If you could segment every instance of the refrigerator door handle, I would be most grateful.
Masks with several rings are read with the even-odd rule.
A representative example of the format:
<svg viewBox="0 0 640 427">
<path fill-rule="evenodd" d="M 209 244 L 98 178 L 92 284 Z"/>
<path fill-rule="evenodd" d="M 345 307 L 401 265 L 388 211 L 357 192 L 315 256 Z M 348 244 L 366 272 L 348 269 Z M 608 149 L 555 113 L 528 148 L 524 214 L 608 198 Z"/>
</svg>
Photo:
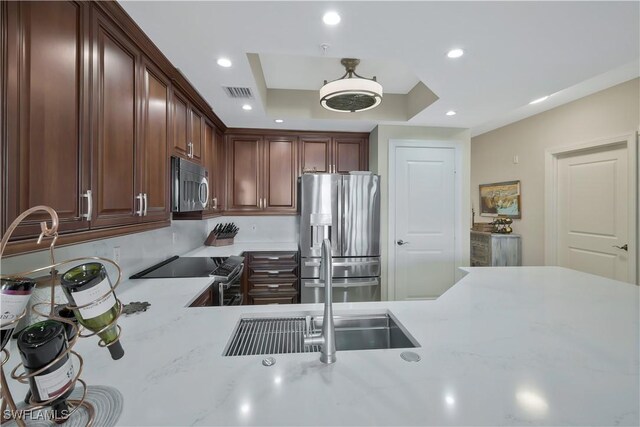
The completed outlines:
<svg viewBox="0 0 640 427">
<path fill-rule="evenodd" d="M 381 261 L 377 260 L 363 261 L 343 261 L 345 262 L 335 261 L 332 263 L 334 267 L 347 267 L 351 266 L 370 265 L 378 264 Z M 320 267 L 321 263 L 318 261 L 306 261 L 304 264 L 305 267 Z"/>
<path fill-rule="evenodd" d="M 380 285 L 379 278 L 371 278 L 373 279 L 362 280 L 364 279 L 339 281 L 333 278 L 333 288 L 350 288 L 357 287 L 376 286 Z M 317 288 L 324 287 L 324 282 L 318 279 L 304 280 L 303 278 L 303 286 L 307 288 Z"/>
</svg>

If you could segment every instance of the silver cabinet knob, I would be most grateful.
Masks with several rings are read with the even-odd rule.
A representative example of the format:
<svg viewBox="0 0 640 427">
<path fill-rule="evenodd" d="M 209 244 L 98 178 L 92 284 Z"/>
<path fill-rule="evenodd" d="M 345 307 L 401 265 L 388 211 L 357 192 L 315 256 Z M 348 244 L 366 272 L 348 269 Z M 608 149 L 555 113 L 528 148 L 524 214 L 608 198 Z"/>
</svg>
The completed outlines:
<svg viewBox="0 0 640 427">
<path fill-rule="evenodd" d="M 406 242 L 401 239 L 397 241 L 397 244 L 400 246 L 408 244 L 410 242 Z"/>
</svg>

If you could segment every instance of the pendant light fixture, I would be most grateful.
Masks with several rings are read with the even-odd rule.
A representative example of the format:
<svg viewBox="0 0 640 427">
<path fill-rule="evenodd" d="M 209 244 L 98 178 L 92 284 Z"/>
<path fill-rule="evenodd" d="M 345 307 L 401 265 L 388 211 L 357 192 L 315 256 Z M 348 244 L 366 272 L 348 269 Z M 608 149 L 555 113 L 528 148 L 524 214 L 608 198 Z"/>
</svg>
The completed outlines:
<svg viewBox="0 0 640 427">
<path fill-rule="evenodd" d="M 354 112 L 365 111 L 376 107 L 382 102 L 383 92 L 383 88 L 376 80 L 375 76 L 371 79 L 364 78 L 354 71 L 361 60 L 353 58 L 343 58 L 340 63 L 346 68 L 346 73 L 338 79 L 330 82 L 325 81 L 323 86 L 320 90 L 320 103 L 326 109 L 338 112 Z"/>
</svg>

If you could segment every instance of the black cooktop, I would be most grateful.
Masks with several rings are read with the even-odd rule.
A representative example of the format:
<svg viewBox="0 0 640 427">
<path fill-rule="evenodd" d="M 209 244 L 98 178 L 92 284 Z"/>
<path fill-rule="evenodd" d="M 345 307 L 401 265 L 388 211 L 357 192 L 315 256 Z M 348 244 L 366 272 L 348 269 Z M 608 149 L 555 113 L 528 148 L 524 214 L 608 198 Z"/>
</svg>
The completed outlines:
<svg viewBox="0 0 640 427">
<path fill-rule="evenodd" d="M 228 257 L 183 257 L 175 256 L 131 276 L 130 279 L 163 278 L 181 278 L 204 277 L 214 277 L 223 280 L 233 275 L 244 261 L 243 257 L 234 256 Z"/>
</svg>

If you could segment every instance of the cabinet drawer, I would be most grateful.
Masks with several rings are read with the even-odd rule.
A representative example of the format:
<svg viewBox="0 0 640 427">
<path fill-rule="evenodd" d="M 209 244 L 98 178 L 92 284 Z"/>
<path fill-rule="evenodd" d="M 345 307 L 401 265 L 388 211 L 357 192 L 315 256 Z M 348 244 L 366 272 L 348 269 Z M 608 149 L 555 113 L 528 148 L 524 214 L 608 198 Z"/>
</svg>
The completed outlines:
<svg viewBox="0 0 640 427">
<path fill-rule="evenodd" d="M 249 252 L 247 256 L 249 265 L 258 264 L 293 264 L 297 265 L 298 259 L 297 252 L 280 252 L 276 251 L 270 252 L 264 251 L 266 252 Z"/>
<path fill-rule="evenodd" d="M 248 286 L 249 292 L 287 292 L 291 293 L 293 292 L 297 292 L 297 279 L 287 279 L 283 280 L 279 279 L 278 280 L 260 281 L 256 281 L 248 280 Z"/>
<path fill-rule="evenodd" d="M 275 296 L 269 295 L 261 295 L 249 296 L 252 304 L 255 305 L 260 305 L 283 304 L 295 304 L 297 301 L 297 294 L 293 294 L 291 295 L 279 295 Z"/>
<path fill-rule="evenodd" d="M 281 279 L 294 279 L 298 277 L 298 265 L 249 265 L 248 279 L 264 279 L 268 278 Z"/>
</svg>

